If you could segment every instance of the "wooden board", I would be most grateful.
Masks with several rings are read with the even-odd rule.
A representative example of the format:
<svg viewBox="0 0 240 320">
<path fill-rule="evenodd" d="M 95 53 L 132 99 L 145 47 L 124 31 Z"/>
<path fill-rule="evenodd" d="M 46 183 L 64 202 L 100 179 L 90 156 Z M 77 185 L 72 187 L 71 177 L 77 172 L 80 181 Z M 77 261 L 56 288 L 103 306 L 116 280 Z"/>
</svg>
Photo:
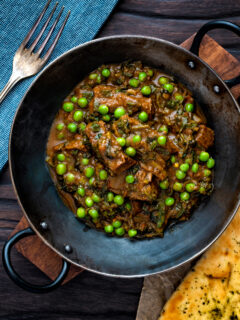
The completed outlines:
<svg viewBox="0 0 240 320">
<path fill-rule="evenodd" d="M 61 268 L 62 263 L 61 258 L 41 241 L 37 236 L 34 236 L 24 239 L 16 245 L 17 250 L 27 258 L 50 278 L 55 279 Z M 208 36 L 205 36 L 200 49 L 200 57 L 204 60 L 224 79 L 228 79 L 240 74 L 240 62 L 236 59 L 219 45 L 213 39 Z M 70 271 L 64 282 L 65 283 L 70 280 L 84 270 L 72 265 Z M 12 234 L 29 226 L 25 218 L 23 217 Z M 190 48 L 192 42 L 193 36 L 182 44 L 183 47 Z M 240 92 L 240 85 L 233 88 L 233 92 L 236 98 Z"/>
<path fill-rule="evenodd" d="M 43 242 L 38 236 L 32 236 L 23 239 L 15 245 L 16 249 L 25 257 L 29 260 L 52 280 L 56 278 L 59 273 L 60 273 L 62 265 L 62 258 L 58 255 L 50 248 L 46 245 Z M 75 266 L 71 265 L 69 272 L 66 278 L 62 284 L 67 282 L 76 276 L 84 270 Z M 12 235 L 19 231 L 29 227 L 29 225 L 25 217 L 22 218 L 11 235 Z"/>
</svg>

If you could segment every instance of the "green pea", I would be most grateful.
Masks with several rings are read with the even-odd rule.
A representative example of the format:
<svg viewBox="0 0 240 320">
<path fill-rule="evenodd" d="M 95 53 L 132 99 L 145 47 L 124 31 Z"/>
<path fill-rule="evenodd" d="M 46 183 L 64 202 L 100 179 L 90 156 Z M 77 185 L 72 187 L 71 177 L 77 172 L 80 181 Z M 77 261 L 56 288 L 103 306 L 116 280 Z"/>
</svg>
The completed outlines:
<svg viewBox="0 0 240 320">
<path fill-rule="evenodd" d="M 83 112 L 80 110 L 77 111 L 76 110 L 73 116 L 73 119 L 78 122 L 82 120 L 83 116 Z"/>
<path fill-rule="evenodd" d="M 78 126 L 78 128 L 82 131 L 84 131 L 86 128 L 86 124 L 84 123 L 80 123 Z"/>
<path fill-rule="evenodd" d="M 184 172 L 187 172 L 189 169 L 189 164 L 188 163 L 184 163 L 180 165 L 180 170 Z"/>
<path fill-rule="evenodd" d="M 65 135 L 64 137 L 64 133 L 60 132 L 57 137 L 60 141 L 61 140 L 64 139 Z"/>
<path fill-rule="evenodd" d="M 82 165 L 85 165 L 83 166 L 88 165 L 89 161 L 89 159 L 87 158 L 82 158 L 82 162 L 81 160 Z"/>
<path fill-rule="evenodd" d="M 77 130 L 77 125 L 74 123 L 69 123 L 67 127 L 68 129 L 71 133 L 75 133 Z"/>
<path fill-rule="evenodd" d="M 101 198 L 95 193 L 93 193 L 92 198 L 93 201 L 98 203 L 99 201 L 100 203 Z"/>
<path fill-rule="evenodd" d="M 85 189 L 83 187 L 79 186 L 77 190 L 77 192 L 81 197 L 85 196 Z"/>
<path fill-rule="evenodd" d="M 72 102 L 65 102 L 63 105 L 63 110 L 66 112 L 71 112 L 74 108 L 74 106 Z"/>
<path fill-rule="evenodd" d="M 204 162 L 208 161 L 209 157 L 209 153 L 204 151 L 202 151 L 199 156 L 199 159 Z"/>
<path fill-rule="evenodd" d="M 182 192 L 180 195 L 181 200 L 185 201 L 189 200 L 190 196 L 188 192 Z"/>
<path fill-rule="evenodd" d="M 97 78 L 98 75 L 95 73 L 93 73 L 89 75 L 89 79 L 93 80 Z"/>
<path fill-rule="evenodd" d="M 160 183 L 159 185 L 161 189 L 165 190 L 168 189 L 169 185 L 169 183 L 167 179 L 161 182 Z"/>
<path fill-rule="evenodd" d="M 153 75 L 153 70 L 149 69 L 147 73 L 151 78 Z"/>
<path fill-rule="evenodd" d="M 85 199 L 85 203 L 87 207 L 92 207 L 94 202 L 93 201 L 91 198 L 92 197 L 88 197 Z"/>
<path fill-rule="evenodd" d="M 112 202 L 114 199 L 114 194 L 111 192 L 110 191 L 107 195 L 107 200 L 108 202 Z"/>
<path fill-rule="evenodd" d="M 144 111 L 142 111 L 138 116 L 139 120 L 143 122 L 146 122 L 148 119 L 148 114 Z"/>
<path fill-rule="evenodd" d="M 65 159 L 65 155 L 63 154 L 58 154 L 57 156 L 57 160 L 60 161 L 64 161 Z"/>
<path fill-rule="evenodd" d="M 167 83 L 165 84 L 164 84 L 163 88 L 170 93 L 172 93 L 174 88 L 172 84 Z"/>
<path fill-rule="evenodd" d="M 87 167 L 85 170 L 85 175 L 87 178 L 91 178 L 94 174 L 95 171 L 94 168 L 90 167 Z"/>
<path fill-rule="evenodd" d="M 90 216 L 94 219 L 97 219 L 99 216 L 98 211 L 95 209 L 93 208 L 88 211 L 88 212 Z"/>
<path fill-rule="evenodd" d="M 107 114 L 102 117 L 103 121 L 108 122 L 112 119 L 111 118 L 110 115 Z"/>
<path fill-rule="evenodd" d="M 204 194 L 206 193 L 206 189 L 205 188 L 201 186 L 199 189 L 199 193 Z"/>
<path fill-rule="evenodd" d="M 175 96 L 175 100 L 177 101 L 181 101 L 179 102 L 183 101 L 183 96 L 179 94 L 176 94 Z"/>
<path fill-rule="evenodd" d="M 99 176 L 101 180 L 106 180 L 108 176 L 108 174 L 106 170 L 102 170 L 99 172 Z"/>
<path fill-rule="evenodd" d="M 179 191 L 177 192 L 182 191 L 182 189 L 183 185 L 181 183 L 177 182 L 176 181 L 173 185 L 173 190 L 177 191 Z"/>
<path fill-rule="evenodd" d="M 151 87 L 149 86 L 143 86 L 141 90 L 141 93 L 146 96 L 147 96 L 151 94 Z"/>
<path fill-rule="evenodd" d="M 191 172 L 197 173 L 199 169 L 199 167 L 198 163 L 194 163 L 192 166 L 191 170 L 193 171 Z"/>
<path fill-rule="evenodd" d="M 136 152 L 136 151 L 133 147 L 129 147 L 127 148 L 126 148 L 125 152 L 128 156 L 133 157 L 135 156 Z"/>
<path fill-rule="evenodd" d="M 128 232 L 129 237 L 133 237 L 137 235 L 137 230 L 134 229 L 130 229 Z"/>
<path fill-rule="evenodd" d="M 132 208 L 132 207 L 130 203 L 126 203 L 125 206 L 125 207 L 129 212 Z"/>
<path fill-rule="evenodd" d="M 186 174 L 186 173 L 180 170 L 178 170 L 177 169 L 176 174 L 177 179 L 181 180 L 185 178 Z"/>
<path fill-rule="evenodd" d="M 102 79 L 101 80 L 101 75 L 97 75 L 96 82 L 100 84 Z"/>
<path fill-rule="evenodd" d="M 57 165 L 56 168 L 56 173 L 59 175 L 64 175 L 66 173 L 67 167 L 66 169 L 66 164 L 62 163 L 61 163 Z"/>
<path fill-rule="evenodd" d="M 205 169 L 204 172 L 204 176 L 207 177 L 211 175 L 211 170 L 207 169 Z"/>
<path fill-rule="evenodd" d="M 168 83 L 169 81 L 169 79 L 165 77 L 160 77 L 158 80 L 159 84 L 162 84 L 163 85 Z"/>
<path fill-rule="evenodd" d="M 188 183 L 187 185 L 186 183 L 185 189 L 186 187 L 186 191 L 190 192 L 190 193 L 194 191 L 195 187 L 195 184 L 193 183 Z"/>
<path fill-rule="evenodd" d="M 207 162 L 207 166 L 209 169 L 213 168 L 215 164 L 215 160 L 213 158 L 209 158 Z"/>
<path fill-rule="evenodd" d="M 117 228 L 121 227 L 122 224 L 121 221 L 117 220 L 113 222 L 112 225 L 114 228 Z"/>
<path fill-rule="evenodd" d="M 124 203 L 124 198 L 120 195 L 116 195 L 114 198 L 114 202 L 118 205 L 120 206 L 121 205 Z"/>
<path fill-rule="evenodd" d="M 98 110 L 100 114 L 105 115 L 108 113 L 109 109 L 107 105 L 103 104 L 99 106 Z"/>
<path fill-rule="evenodd" d="M 75 103 L 77 102 L 78 98 L 76 96 L 72 96 L 71 99 L 72 102 Z"/>
<path fill-rule="evenodd" d="M 141 82 L 146 80 L 147 74 L 144 72 L 140 72 L 138 77 Z"/>
<path fill-rule="evenodd" d="M 56 127 L 57 130 L 60 131 L 64 128 L 65 124 L 64 126 L 64 123 L 58 123 Z"/>
<path fill-rule="evenodd" d="M 88 185 L 93 185 L 95 181 L 95 178 L 93 177 L 91 177 L 88 182 L 90 184 Z"/>
<path fill-rule="evenodd" d="M 82 97 L 78 99 L 78 104 L 81 108 L 85 108 L 87 106 L 88 102 L 88 100 L 84 97 Z"/>
<path fill-rule="evenodd" d="M 166 136 L 159 136 L 157 140 L 159 144 L 159 145 L 164 146 L 165 145 L 167 140 Z"/>
<path fill-rule="evenodd" d="M 74 174 L 70 173 L 68 173 L 65 178 L 67 184 L 68 183 L 73 183 L 75 181 L 75 177 Z"/>
<path fill-rule="evenodd" d="M 81 207 L 77 209 L 77 216 L 80 218 L 84 218 L 86 215 L 86 210 L 82 207 Z"/>
<path fill-rule="evenodd" d="M 123 107 L 119 107 L 115 109 L 114 114 L 115 118 L 119 118 L 123 116 L 123 114 L 124 116 L 126 112 L 124 108 Z"/>
<path fill-rule="evenodd" d="M 139 80 L 134 78 L 133 78 L 129 80 L 129 85 L 135 88 L 137 88 L 139 84 Z"/>
<path fill-rule="evenodd" d="M 125 138 L 121 137 L 116 138 L 117 141 L 121 147 L 125 146 L 126 142 Z"/>
<path fill-rule="evenodd" d="M 105 232 L 108 233 L 112 233 L 114 229 L 112 225 L 106 225 L 104 228 Z"/>
<path fill-rule="evenodd" d="M 160 132 L 163 132 L 168 133 L 168 127 L 166 125 L 162 125 L 159 129 Z"/>
<path fill-rule="evenodd" d="M 128 175 L 127 177 L 126 175 L 125 181 L 130 184 L 134 182 L 135 180 L 134 176 L 132 175 Z"/>
<path fill-rule="evenodd" d="M 175 199 L 171 197 L 167 197 L 165 200 L 165 205 L 168 206 L 173 206 L 175 202 Z"/>
<path fill-rule="evenodd" d="M 116 235 L 121 236 L 123 236 L 125 232 L 124 228 L 121 227 L 116 229 L 115 230 Z"/>
<path fill-rule="evenodd" d="M 173 154 L 170 159 L 171 163 L 174 164 L 176 162 L 176 158 Z"/>
<path fill-rule="evenodd" d="M 141 142 L 141 136 L 139 135 L 135 135 L 135 137 L 134 135 L 132 139 L 133 143 L 137 143 Z"/>
<path fill-rule="evenodd" d="M 194 105 L 191 103 L 186 103 L 185 106 L 185 111 L 189 112 L 193 112 L 194 108 Z"/>
<path fill-rule="evenodd" d="M 102 75 L 107 78 L 109 77 L 111 73 L 109 69 L 106 68 L 102 70 Z"/>
</svg>

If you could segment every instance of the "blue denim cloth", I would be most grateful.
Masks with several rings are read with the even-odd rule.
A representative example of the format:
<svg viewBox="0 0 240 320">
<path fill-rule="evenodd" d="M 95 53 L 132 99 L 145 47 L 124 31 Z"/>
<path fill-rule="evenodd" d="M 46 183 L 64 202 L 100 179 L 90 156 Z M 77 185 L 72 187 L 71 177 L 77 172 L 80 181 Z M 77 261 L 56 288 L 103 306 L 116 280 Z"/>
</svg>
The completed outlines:
<svg viewBox="0 0 240 320">
<path fill-rule="evenodd" d="M 2 0 L 0 4 L 0 91 L 7 82 L 12 72 L 12 63 L 13 57 L 17 49 L 30 29 L 42 10 L 46 2 L 42 0 Z M 118 1 L 119 0 L 60 0 L 57 12 L 59 12 L 61 6 L 64 5 L 65 9 L 57 28 L 56 33 L 68 10 L 71 10 L 71 14 L 57 45 L 49 61 L 54 59 L 67 50 L 84 42 L 91 40 L 96 34 Z M 15 87 L 0 105 L 0 171 L 8 160 L 8 142 L 9 134 L 13 118 L 21 99 L 29 86 L 35 77 L 25 79 L 19 83 Z M 54 4 L 57 1 L 53 0 L 52 1 L 43 19 L 45 21 Z"/>
</svg>

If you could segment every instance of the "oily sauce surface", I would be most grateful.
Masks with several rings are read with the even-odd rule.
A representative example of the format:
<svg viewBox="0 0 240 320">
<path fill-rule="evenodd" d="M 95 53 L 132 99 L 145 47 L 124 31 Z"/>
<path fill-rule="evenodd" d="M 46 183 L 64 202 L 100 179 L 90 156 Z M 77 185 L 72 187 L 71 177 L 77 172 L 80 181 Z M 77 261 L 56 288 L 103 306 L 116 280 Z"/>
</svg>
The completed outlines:
<svg viewBox="0 0 240 320">
<path fill-rule="evenodd" d="M 193 209 L 204 195 L 210 194 L 212 190 L 213 169 L 215 162 L 206 150 L 214 143 L 214 131 L 207 127 L 206 120 L 200 108 L 194 100 L 190 91 L 180 83 L 176 82 L 173 77 L 165 74 L 159 70 L 148 67 L 139 62 L 126 62 L 101 66 L 80 82 L 64 101 L 56 117 L 52 126 L 47 147 L 47 159 L 53 179 L 63 200 L 80 220 L 91 226 L 112 235 L 141 238 L 145 237 L 162 236 L 165 228 L 170 220 L 186 220 Z"/>
</svg>

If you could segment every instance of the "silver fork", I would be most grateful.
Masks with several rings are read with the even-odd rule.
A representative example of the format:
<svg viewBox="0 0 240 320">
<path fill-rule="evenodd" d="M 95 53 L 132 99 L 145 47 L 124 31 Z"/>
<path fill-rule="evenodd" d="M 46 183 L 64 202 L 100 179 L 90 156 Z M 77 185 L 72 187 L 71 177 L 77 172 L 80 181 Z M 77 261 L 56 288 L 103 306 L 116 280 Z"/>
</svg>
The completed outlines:
<svg viewBox="0 0 240 320">
<path fill-rule="evenodd" d="M 35 52 L 33 51 L 41 38 L 51 19 L 56 9 L 58 3 L 57 1 L 49 16 L 38 35 L 36 37 L 29 48 L 26 47 L 30 39 L 43 17 L 51 1 L 52 0 L 48 0 L 48 1 L 40 15 L 27 35 L 16 52 L 13 61 L 13 65 L 11 77 L 5 86 L 0 94 L 0 104 L 5 97 L 14 86 L 16 83 L 25 78 L 34 75 L 41 70 L 48 60 L 52 53 L 61 35 L 70 14 L 69 10 L 60 28 L 51 45 L 43 57 L 40 57 L 41 54 L 49 40 L 60 18 L 64 8 L 63 6 L 60 11 L 52 25 L 49 31 L 38 50 Z"/>
</svg>

